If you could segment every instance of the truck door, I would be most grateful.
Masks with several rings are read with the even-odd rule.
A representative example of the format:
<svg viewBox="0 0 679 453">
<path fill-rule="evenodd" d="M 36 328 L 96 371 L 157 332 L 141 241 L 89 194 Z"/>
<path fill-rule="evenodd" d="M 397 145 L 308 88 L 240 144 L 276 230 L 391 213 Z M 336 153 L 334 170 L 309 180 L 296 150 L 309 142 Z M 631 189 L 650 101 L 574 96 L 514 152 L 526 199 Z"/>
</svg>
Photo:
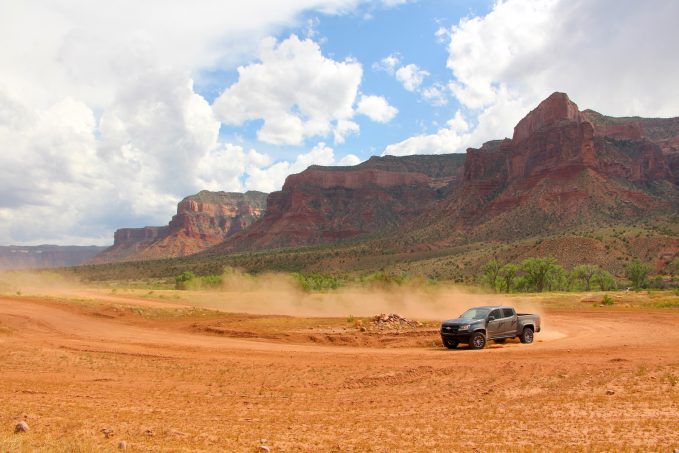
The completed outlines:
<svg viewBox="0 0 679 453">
<path fill-rule="evenodd" d="M 487 338 L 491 339 L 500 335 L 501 329 L 501 325 L 503 324 L 502 313 L 500 309 L 493 309 L 489 315 L 489 320 L 486 327 L 487 334 Z"/>
<path fill-rule="evenodd" d="M 518 318 L 513 308 L 502 308 L 503 316 L 501 330 L 502 328 L 502 335 L 507 336 L 512 336 L 517 334 L 518 326 Z"/>
</svg>

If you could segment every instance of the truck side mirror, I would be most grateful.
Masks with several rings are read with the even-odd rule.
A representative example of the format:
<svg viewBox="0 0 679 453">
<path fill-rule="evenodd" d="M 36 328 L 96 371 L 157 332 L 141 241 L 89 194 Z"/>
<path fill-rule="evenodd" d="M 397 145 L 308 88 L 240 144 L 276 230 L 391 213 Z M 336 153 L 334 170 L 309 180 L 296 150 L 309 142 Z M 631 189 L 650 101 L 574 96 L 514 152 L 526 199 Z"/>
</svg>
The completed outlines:
<svg viewBox="0 0 679 453">
<path fill-rule="evenodd" d="M 495 319 L 495 317 L 493 316 L 489 316 L 488 321 L 491 322 L 489 321 L 494 321 Z"/>
</svg>

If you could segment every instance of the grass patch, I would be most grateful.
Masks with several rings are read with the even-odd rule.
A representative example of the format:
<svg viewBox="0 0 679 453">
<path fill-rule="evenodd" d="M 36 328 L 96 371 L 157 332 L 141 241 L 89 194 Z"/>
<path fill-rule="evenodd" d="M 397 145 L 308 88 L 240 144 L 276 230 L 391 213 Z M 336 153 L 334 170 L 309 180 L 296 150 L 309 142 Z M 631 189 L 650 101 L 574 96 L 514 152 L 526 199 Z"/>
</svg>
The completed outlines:
<svg viewBox="0 0 679 453">
<path fill-rule="evenodd" d="M 679 308 L 679 300 L 669 300 L 667 301 L 656 302 L 651 305 L 655 308 Z"/>
</svg>

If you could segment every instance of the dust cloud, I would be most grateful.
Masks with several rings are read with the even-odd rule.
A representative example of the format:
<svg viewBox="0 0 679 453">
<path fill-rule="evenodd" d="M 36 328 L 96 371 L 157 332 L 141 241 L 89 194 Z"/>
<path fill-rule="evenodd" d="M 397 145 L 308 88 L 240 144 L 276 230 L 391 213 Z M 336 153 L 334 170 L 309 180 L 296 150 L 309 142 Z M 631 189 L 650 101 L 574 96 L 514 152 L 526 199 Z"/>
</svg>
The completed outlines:
<svg viewBox="0 0 679 453">
<path fill-rule="evenodd" d="M 338 289 L 321 292 L 305 292 L 292 277 L 282 274 L 267 274 L 255 276 L 233 272 L 224 275 L 222 286 L 219 291 L 188 291 L 184 299 L 189 299 L 191 303 L 215 310 L 256 314 L 270 314 L 295 316 L 332 317 L 355 316 L 360 317 L 373 316 L 380 313 L 394 313 L 414 319 L 443 319 L 456 317 L 468 308 L 481 305 L 497 305 L 504 304 L 514 306 L 518 311 L 535 312 L 533 303 L 518 303 L 515 299 L 500 295 L 475 292 L 474 289 L 448 284 L 429 285 L 417 280 L 405 283 L 353 284 Z"/>
<path fill-rule="evenodd" d="M 6 271 L 0 271 L 0 294 L 12 294 L 35 293 L 45 292 L 52 293 L 67 288 L 77 288 L 84 287 L 77 278 L 54 272 L 43 271 L 8 270 Z"/>
<path fill-rule="evenodd" d="M 226 312 L 265 315 L 281 315 L 305 317 L 368 317 L 383 313 L 395 313 L 412 319 L 437 320 L 454 318 L 470 307 L 484 305 L 507 305 L 515 307 L 518 312 L 539 313 L 541 308 L 538 304 L 512 296 L 485 293 L 476 288 L 445 283 L 431 284 L 416 278 L 401 284 L 390 282 L 352 283 L 338 289 L 316 292 L 305 291 L 290 274 L 268 273 L 253 275 L 231 270 L 222 274 L 222 282 L 220 288 L 209 290 L 154 290 L 153 294 L 164 300 L 164 304 L 187 305 Z M 75 278 L 52 272 L 6 271 L 0 273 L 0 294 L 44 295 L 74 297 L 85 297 L 113 302 L 117 299 L 148 304 L 153 297 L 141 296 L 147 290 L 131 289 L 113 294 L 104 288 L 83 284 Z"/>
</svg>

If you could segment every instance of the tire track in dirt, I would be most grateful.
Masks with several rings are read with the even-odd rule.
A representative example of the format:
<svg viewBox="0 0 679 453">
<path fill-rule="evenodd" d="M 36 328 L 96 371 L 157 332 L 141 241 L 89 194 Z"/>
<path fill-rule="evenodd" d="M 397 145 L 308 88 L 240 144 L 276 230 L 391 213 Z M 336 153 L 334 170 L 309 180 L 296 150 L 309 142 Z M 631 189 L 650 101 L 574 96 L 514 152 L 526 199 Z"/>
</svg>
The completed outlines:
<svg viewBox="0 0 679 453">
<path fill-rule="evenodd" d="M 241 338 L 201 335 L 176 330 L 128 324 L 112 319 L 85 315 L 29 299 L 0 297 L 0 318 L 15 331 L 15 336 L 26 339 L 56 342 L 67 340 L 125 345 L 147 346 L 155 348 L 251 350 L 255 351 L 278 352 L 377 354 L 440 354 L 440 351 L 423 348 L 359 348 L 341 345 L 297 344 L 280 342 L 259 338 Z M 651 322 L 668 330 L 662 334 L 662 342 L 679 340 L 679 329 L 672 329 L 676 324 L 661 314 L 613 312 L 549 314 L 549 323 L 557 332 L 550 341 L 550 332 L 546 330 L 536 336 L 536 343 L 530 347 L 536 352 L 578 348 L 582 349 L 607 346 L 622 346 L 621 340 L 634 346 L 651 345 L 661 336 L 626 336 L 624 332 L 634 332 L 644 323 Z M 522 345 L 515 344 L 495 345 L 491 344 L 486 352 L 513 352 L 526 349 Z M 166 304 L 176 308 L 176 304 Z"/>
</svg>

